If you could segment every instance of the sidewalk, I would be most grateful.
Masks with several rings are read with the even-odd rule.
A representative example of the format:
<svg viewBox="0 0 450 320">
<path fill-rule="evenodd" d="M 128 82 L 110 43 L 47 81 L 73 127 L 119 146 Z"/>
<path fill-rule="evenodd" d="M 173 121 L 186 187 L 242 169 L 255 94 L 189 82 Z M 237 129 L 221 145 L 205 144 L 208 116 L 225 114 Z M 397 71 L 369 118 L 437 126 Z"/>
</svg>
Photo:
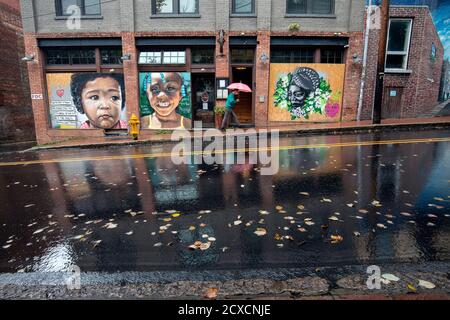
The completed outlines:
<svg viewBox="0 0 450 320">
<path fill-rule="evenodd" d="M 370 120 L 357 122 L 357 121 L 334 123 L 316 123 L 310 124 L 288 123 L 281 125 L 255 129 L 257 132 L 266 132 L 270 130 L 276 129 L 280 131 L 280 136 L 293 135 L 332 134 L 338 134 L 354 132 L 369 132 L 385 130 L 394 130 L 429 129 L 446 127 L 450 128 L 450 116 L 445 117 L 425 118 L 393 119 L 383 120 L 381 124 L 377 125 L 373 125 Z M 122 137 L 118 136 L 106 137 L 87 137 L 71 138 L 65 141 L 58 142 L 37 146 L 25 151 L 33 151 L 51 149 L 57 149 L 77 147 L 88 148 L 96 148 L 106 146 L 118 146 L 148 144 L 154 144 L 172 142 L 171 137 L 171 133 L 159 133 L 141 132 L 139 140 L 135 141 L 128 136 Z M 236 136 L 242 133 L 232 131 L 222 133 L 226 136 Z M 242 129 L 244 133 L 254 129 Z M 191 137 L 195 136 L 193 129 L 190 133 Z M 203 133 L 203 138 L 212 135 Z"/>
</svg>

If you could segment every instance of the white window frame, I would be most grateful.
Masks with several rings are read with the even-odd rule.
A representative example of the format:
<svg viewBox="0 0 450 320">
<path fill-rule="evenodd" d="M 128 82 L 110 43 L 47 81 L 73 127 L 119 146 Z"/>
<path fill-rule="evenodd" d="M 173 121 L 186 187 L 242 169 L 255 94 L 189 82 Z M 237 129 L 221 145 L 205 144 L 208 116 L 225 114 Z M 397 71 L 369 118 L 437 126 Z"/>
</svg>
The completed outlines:
<svg viewBox="0 0 450 320">
<path fill-rule="evenodd" d="M 393 18 L 389 19 L 389 24 L 387 36 L 386 48 L 385 67 L 385 71 L 395 72 L 396 71 L 407 71 L 409 58 L 409 54 L 411 41 L 413 23 L 413 19 L 409 18 Z M 389 38 L 391 26 L 391 21 L 408 21 L 409 25 L 407 39 L 406 51 L 388 51 L 389 43 Z M 403 67 L 401 68 L 387 68 L 386 63 L 387 65 L 387 59 L 389 55 L 393 55 L 404 56 L 405 58 L 403 62 Z"/>
</svg>

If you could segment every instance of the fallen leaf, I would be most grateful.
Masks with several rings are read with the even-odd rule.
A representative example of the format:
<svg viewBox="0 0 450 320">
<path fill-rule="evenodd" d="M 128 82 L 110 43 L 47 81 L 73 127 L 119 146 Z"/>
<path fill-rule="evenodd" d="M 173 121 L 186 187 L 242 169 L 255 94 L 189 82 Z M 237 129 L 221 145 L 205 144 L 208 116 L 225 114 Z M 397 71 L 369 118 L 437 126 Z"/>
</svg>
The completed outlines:
<svg viewBox="0 0 450 320">
<path fill-rule="evenodd" d="M 125 234 L 127 235 L 132 235 L 133 233 L 133 231 L 130 231 Z"/>
<path fill-rule="evenodd" d="M 364 214 L 369 212 L 368 211 L 364 209 L 360 209 L 360 210 L 357 211 Z"/>
<path fill-rule="evenodd" d="M 156 244 L 155 242 L 154 247 L 158 247 L 162 246 L 162 243 L 160 242 L 157 243 Z"/>
<path fill-rule="evenodd" d="M 409 217 L 413 215 L 407 212 L 401 212 L 400 214 L 404 216 L 405 216 Z"/>
<path fill-rule="evenodd" d="M 413 291 L 411 292 L 416 292 L 417 290 L 412 284 L 408 284 L 407 286 L 408 290 Z"/>
<path fill-rule="evenodd" d="M 436 287 L 435 284 L 432 283 L 424 280 L 419 280 L 419 281 L 418 285 L 427 289 L 434 289 Z"/>
<path fill-rule="evenodd" d="M 204 296 L 204 297 L 208 299 L 216 299 L 217 297 L 218 289 L 216 288 L 211 288 L 207 289 L 207 290 Z"/>
<path fill-rule="evenodd" d="M 339 235 L 331 235 L 331 243 L 334 244 L 338 243 L 342 241 L 343 241 L 343 237 Z"/>
<path fill-rule="evenodd" d="M 263 228 L 257 228 L 257 229 L 254 233 L 258 236 L 263 236 L 267 234 L 267 230 Z"/>
<path fill-rule="evenodd" d="M 322 200 L 325 202 L 327 202 L 331 203 L 333 201 L 331 199 L 323 198 Z"/>
<path fill-rule="evenodd" d="M 360 232 L 354 231 L 353 234 L 357 237 L 359 237 L 361 235 Z"/>
<path fill-rule="evenodd" d="M 98 246 L 102 241 L 103 240 L 95 240 L 97 241 L 92 241 L 93 247 L 94 248 Z"/>
<path fill-rule="evenodd" d="M 307 196 L 311 195 L 307 192 L 299 192 L 299 194 Z"/>
<path fill-rule="evenodd" d="M 216 241 L 216 238 L 212 237 L 208 237 L 208 241 L 212 242 Z"/>
<path fill-rule="evenodd" d="M 352 203 L 347 204 L 348 207 L 354 207 L 354 204 Z"/>
<path fill-rule="evenodd" d="M 235 227 L 236 226 L 241 224 L 243 222 L 241 220 L 237 220 L 235 221 L 234 222 Z"/>
<path fill-rule="evenodd" d="M 202 243 L 200 246 L 200 250 L 204 251 L 205 250 L 209 249 L 211 245 L 211 243 L 209 242 L 205 242 L 207 243 Z"/>
<path fill-rule="evenodd" d="M 384 229 L 388 229 L 387 228 L 384 224 L 379 223 L 378 222 L 377 227 Z"/>
<path fill-rule="evenodd" d="M 332 216 L 327 219 L 334 221 L 339 221 L 339 217 L 338 219 L 336 216 Z"/>
<path fill-rule="evenodd" d="M 259 213 L 263 215 L 268 215 L 269 213 L 269 212 L 264 210 L 260 210 Z"/>
<path fill-rule="evenodd" d="M 383 273 L 381 277 L 387 280 L 396 282 L 400 280 L 400 278 L 392 274 L 386 273 L 384 275 Z"/>
</svg>

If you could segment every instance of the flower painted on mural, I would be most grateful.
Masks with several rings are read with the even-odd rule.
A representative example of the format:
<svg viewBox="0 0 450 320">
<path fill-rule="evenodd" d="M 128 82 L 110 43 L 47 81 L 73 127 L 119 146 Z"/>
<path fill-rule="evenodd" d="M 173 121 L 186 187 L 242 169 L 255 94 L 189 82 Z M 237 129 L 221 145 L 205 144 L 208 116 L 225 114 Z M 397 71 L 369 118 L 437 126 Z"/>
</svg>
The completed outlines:
<svg viewBox="0 0 450 320">
<path fill-rule="evenodd" d="M 326 114 L 326 106 L 332 95 L 332 91 L 329 83 L 314 70 L 310 68 L 305 68 L 301 67 L 296 69 L 293 73 L 289 73 L 280 77 L 277 82 L 276 88 L 273 96 L 274 100 L 275 106 L 279 108 L 290 112 L 292 120 L 302 118 L 309 119 L 311 114 Z M 330 115 L 334 113 L 330 111 Z M 336 112 L 333 116 L 337 114 Z"/>
</svg>

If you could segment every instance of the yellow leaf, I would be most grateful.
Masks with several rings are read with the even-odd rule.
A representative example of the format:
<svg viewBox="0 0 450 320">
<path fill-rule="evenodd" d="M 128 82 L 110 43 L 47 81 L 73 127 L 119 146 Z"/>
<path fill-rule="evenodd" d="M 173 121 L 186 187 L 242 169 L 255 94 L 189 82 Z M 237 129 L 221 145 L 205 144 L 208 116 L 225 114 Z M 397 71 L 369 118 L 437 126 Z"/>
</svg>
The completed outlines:
<svg viewBox="0 0 450 320">
<path fill-rule="evenodd" d="M 408 284 L 407 287 L 410 291 L 416 292 L 417 290 L 412 284 Z"/>
<path fill-rule="evenodd" d="M 215 299 L 217 298 L 218 290 L 217 288 L 208 288 L 206 292 L 204 297 L 208 299 Z"/>
</svg>

